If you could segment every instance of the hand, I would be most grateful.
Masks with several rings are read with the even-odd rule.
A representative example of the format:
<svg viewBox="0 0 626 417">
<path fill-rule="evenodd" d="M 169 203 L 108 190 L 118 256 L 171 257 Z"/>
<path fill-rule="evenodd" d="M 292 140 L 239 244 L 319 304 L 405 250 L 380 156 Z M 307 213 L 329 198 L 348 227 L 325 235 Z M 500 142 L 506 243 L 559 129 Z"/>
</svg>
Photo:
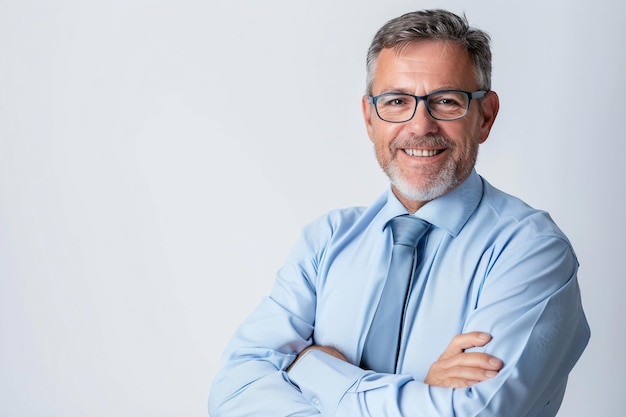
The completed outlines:
<svg viewBox="0 0 626 417">
<path fill-rule="evenodd" d="M 305 353 L 311 350 L 319 350 L 344 361 L 348 362 L 347 358 L 340 352 L 335 348 L 329 346 L 325 346 L 311 345 L 301 351 L 291 365 L 287 368 L 287 372 L 292 368 Z"/>
<path fill-rule="evenodd" d="M 424 381 L 429 385 L 448 388 L 461 388 L 468 387 L 482 381 L 495 377 L 503 365 L 502 361 L 486 353 L 472 352 L 465 353 L 465 349 L 486 345 L 492 339 L 490 335 L 482 332 L 471 332 L 455 336 L 444 352 L 431 367 Z"/>
</svg>

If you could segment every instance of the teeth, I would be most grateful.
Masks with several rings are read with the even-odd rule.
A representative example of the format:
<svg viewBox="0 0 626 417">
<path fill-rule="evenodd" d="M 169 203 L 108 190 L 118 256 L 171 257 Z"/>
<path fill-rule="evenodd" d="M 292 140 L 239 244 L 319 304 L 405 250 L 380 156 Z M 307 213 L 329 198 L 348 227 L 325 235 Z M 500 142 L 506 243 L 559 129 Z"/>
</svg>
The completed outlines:
<svg viewBox="0 0 626 417">
<path fill-rule="evenodd" d="M 437 155 L 439 152 L 439 150 L 433 150 L 413 149 L 404 149 L 405 153 L 412 156 L 421 157 L 431 157 Z"/>
</svg>

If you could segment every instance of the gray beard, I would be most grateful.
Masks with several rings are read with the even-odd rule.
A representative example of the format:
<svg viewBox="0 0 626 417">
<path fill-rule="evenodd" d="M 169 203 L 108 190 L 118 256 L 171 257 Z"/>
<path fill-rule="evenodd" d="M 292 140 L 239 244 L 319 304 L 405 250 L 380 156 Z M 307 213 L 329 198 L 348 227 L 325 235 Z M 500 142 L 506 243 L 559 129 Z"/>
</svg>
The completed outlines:
<svg viewBox="0 0 626 417">
<path fill-rule="evenodd" d="M 468 177 L 476 162 L 478 148 L 465 150 L 466 153 L 474 153 L 470 158 L 468 168 L 462 172 L 458 172 L 459 168 L 458 164 L 463 162 L 458 162 L 451 159 L 447 161 L 443 169 L 430 173 L 428 184 L 420 187 L 412 184 L 403 177 L 396 163 L 394 157 L 384 170 L 396 190 L 405 198 L 409 200 L 424 202 L 430 201 L 443 195 L 457 186 Z M 456 147 L 455 143 L 439 136 L 430 137 L 398 139 L 391 144 L 392 153 L 394 156 L 398 149 L 406 147 L 435 146 L 444 146 L 450 148 L 452 152 Z M 469 155 L 462 155 L 462 161 Z"/>
<path fill-rule="evenodd" d="M 443 170 L 432 174 L 428 185 L 424 187 L 418 187 L 407 181 L 401 174 L 396 164 L 392 161 L 389 165 L 387 170 L 387 174 L 396 190 L 405 198 L 409 200 L 425 202 L 430 201 L 441 196 L 459 184 L 459 180 L 456 176 L 456 167 L 453 160 L 449 160 Z"/>
</svg>

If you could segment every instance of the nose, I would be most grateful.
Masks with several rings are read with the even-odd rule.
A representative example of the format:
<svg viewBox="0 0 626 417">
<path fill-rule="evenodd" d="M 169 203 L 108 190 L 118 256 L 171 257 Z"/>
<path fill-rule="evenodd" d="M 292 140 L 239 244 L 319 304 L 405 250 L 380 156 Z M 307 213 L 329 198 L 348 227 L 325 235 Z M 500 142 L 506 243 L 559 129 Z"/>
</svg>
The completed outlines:
<svg viewBox="0 0 626 417">
<path fill-rule="evenodd" d="M 418 104 L 414 115 L 412 119 L 406 122 L 406 127 L 415 135 L 420 136 L 424 136 L 437 132 L 439 128 L 438 121 L 431 116 L 427 110 L 425 102 L 421 100 Z"/>
</svg>

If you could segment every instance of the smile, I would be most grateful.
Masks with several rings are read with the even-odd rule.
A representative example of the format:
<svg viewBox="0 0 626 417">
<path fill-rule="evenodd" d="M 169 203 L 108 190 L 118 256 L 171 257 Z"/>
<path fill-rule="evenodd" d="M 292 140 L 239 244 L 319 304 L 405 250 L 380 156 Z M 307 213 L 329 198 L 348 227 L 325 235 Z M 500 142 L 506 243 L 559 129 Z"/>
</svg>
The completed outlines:
<svg viewBox="0 0 626 417">
<path fill-rule="evenodd" d="M 431 157 L 437 155 L 442 152 L 443 152 L 443 149 L 414 149 L 408 148 L 402 150 L 407 154 L 411 156 L 418 157 Z"/>
</svg>

